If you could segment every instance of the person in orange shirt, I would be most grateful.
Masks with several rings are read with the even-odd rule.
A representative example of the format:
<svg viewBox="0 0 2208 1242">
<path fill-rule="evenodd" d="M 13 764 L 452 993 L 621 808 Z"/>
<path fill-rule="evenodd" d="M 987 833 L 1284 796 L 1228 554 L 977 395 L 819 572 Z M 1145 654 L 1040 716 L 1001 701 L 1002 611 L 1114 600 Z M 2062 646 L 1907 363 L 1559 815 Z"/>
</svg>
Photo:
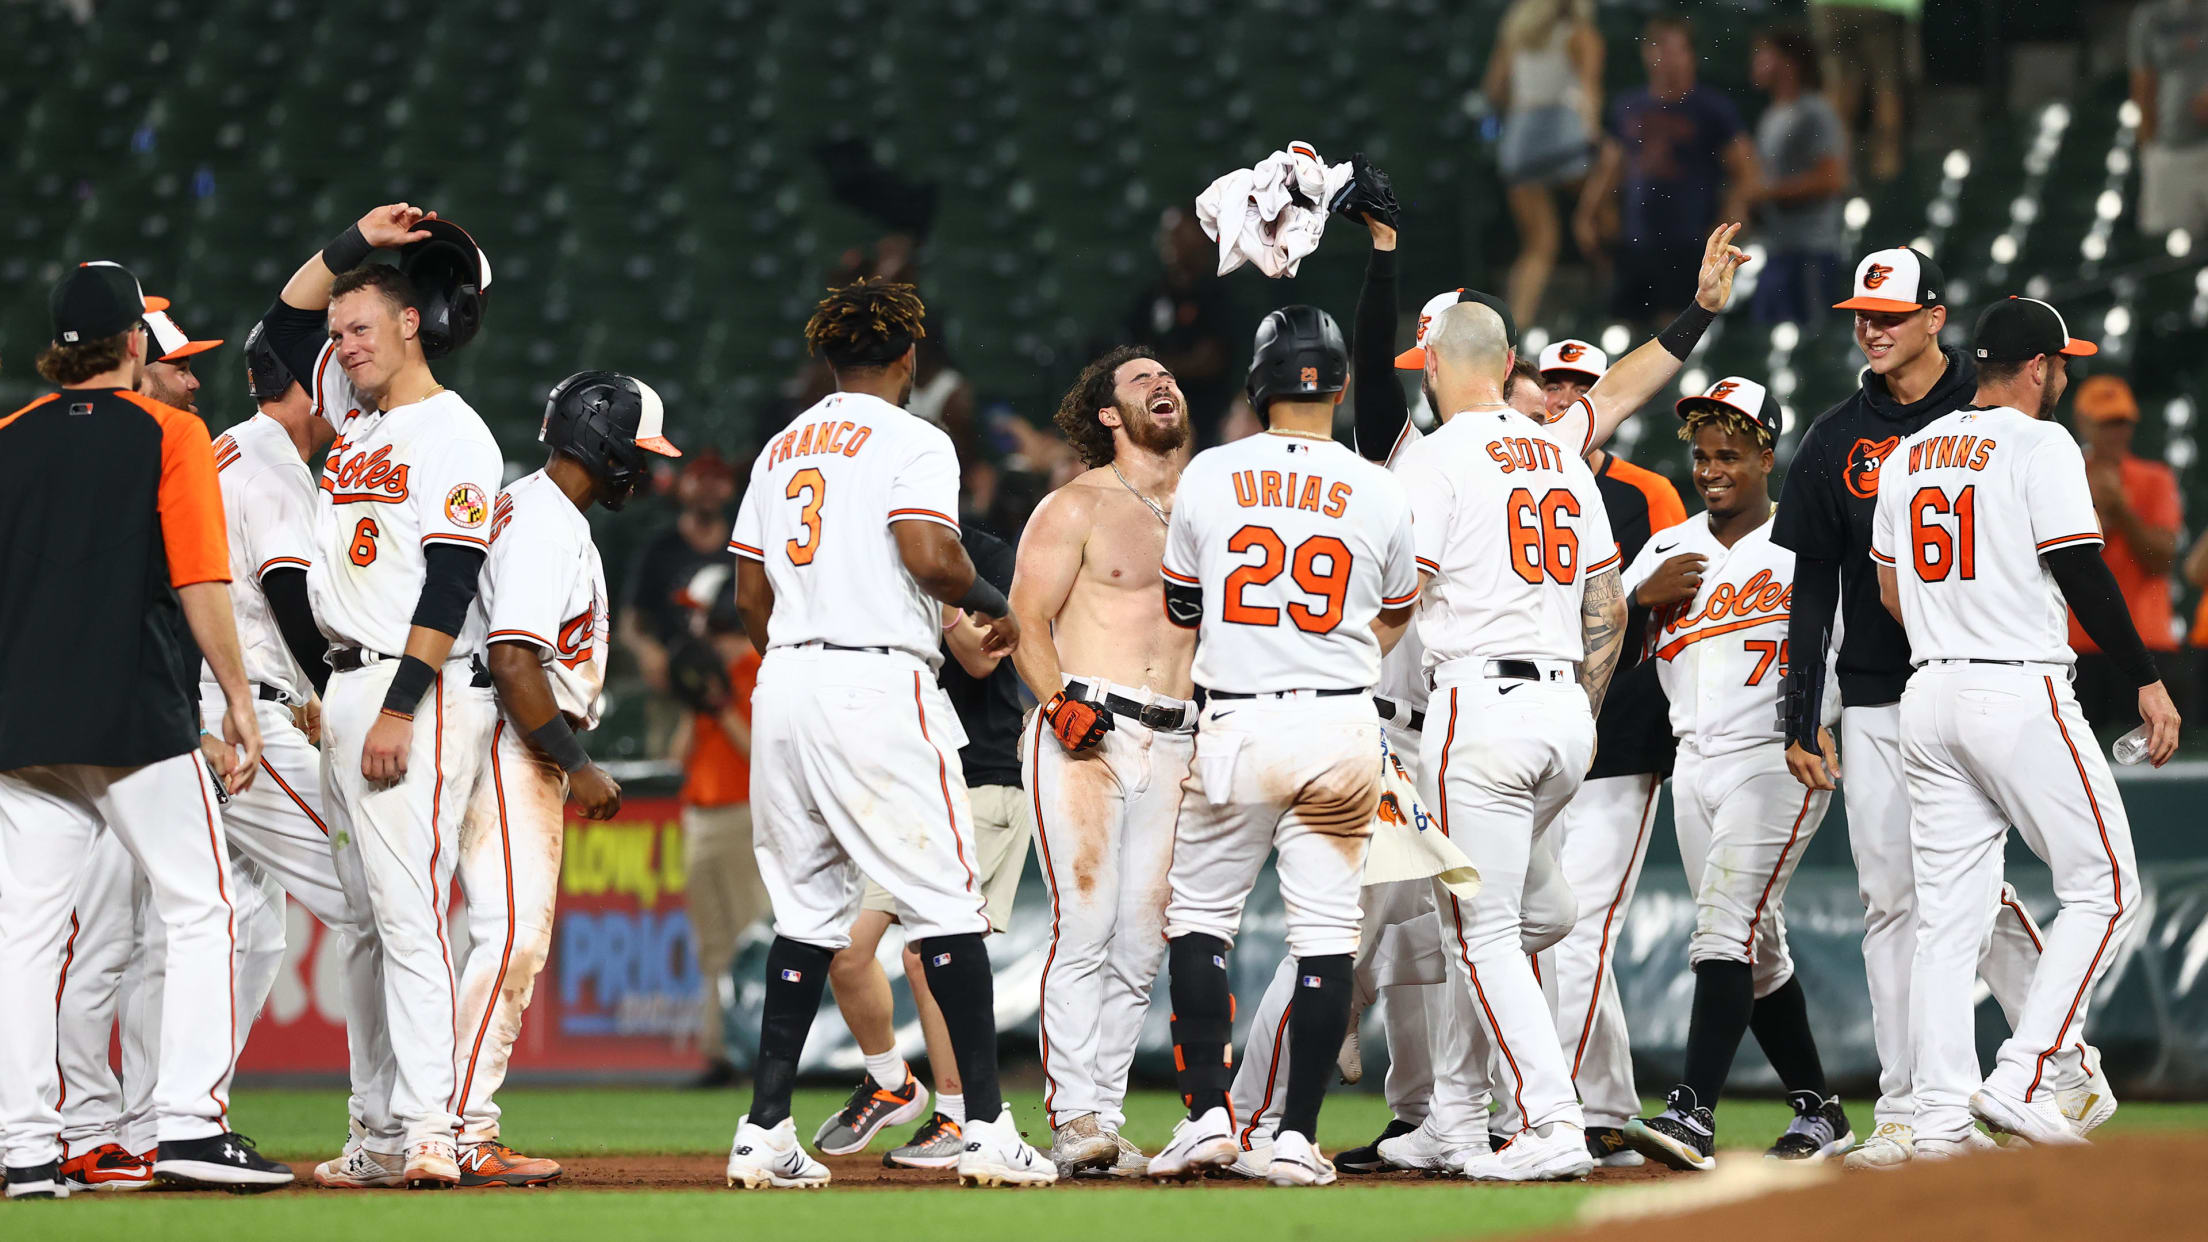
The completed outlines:
<svg viewBox="0 0 2208 1242">
<path fill-rule="evenodd" d="M 2129 449 L 2140 412 L 2132 390 L 2122 378 L 2098 374 L 2079 384 L 2073 403 L 2078 434 L 2084 445 L 2088 482 L 2105 540 L 2104 554 L 2146 647 L 2166 666 L 2173 658 L 2178 643 L 2173 629 L 2170 574 L 2176 563 L 2182 512 L 2177 480 L 2169 466 L 2132 455 Z M 2078 655 L 2075 689 L 2082 712 L 2097 729 L 2125 729 L 2138 722 L 2131 688 L 2114 675 L 2111 664 L 2072 617 L 2069 642 Z"/>
<path fill-rule="evenodd" d="M 703 983 L 699 1040 L 707 1068 L 694 1084 L 702 1088 L 734 1085 L 738 1075 L 725 1047 L 724 990 L 731 985 L 731 968 L 744 931 L 769 913 L 770 903 L 755 860 L 750 806 L 751 697 L 762 659 L 746 637 L 728 594 L 705 614 L 706 644 L 696 650 L 709 653 L 714 666 L 701 672 L 671 667 L 670 681 L 699 683 L 696 692 L 677 692 L 694 706 L 680 747 L 687 775 L 680 797 L 685 840 L 688 908 Z"/>
</svg>

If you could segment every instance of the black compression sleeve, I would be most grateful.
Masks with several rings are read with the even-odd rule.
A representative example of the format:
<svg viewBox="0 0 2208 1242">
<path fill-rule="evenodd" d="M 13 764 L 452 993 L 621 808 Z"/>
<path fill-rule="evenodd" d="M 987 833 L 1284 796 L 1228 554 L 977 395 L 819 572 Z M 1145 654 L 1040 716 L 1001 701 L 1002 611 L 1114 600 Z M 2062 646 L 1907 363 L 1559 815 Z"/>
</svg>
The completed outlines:
<svg viewBox="0 0 2208 1242">
<path fill-rule="evenodd" d="M 977 571 L 973 583 L 962 597 L 953 605 L 965 611 L 991 618 L 1001 617 L 1008 611 L 1008 604 L 1004 593 Z"/>
<path fill-rule="evenodd" d="M 457 636 L 478 590 L 479 575 L 487 554 L 483 550 L 439 542 L 428 545 L 425 551 L 426 571 L 422 590 L 412 620 L 413 625 Z"/>
<path fill-rule="evenodd" d="M 1384 465 L 1409 420 L 1408 406 L 1394 368 L 1397 309 L 1396 252 L 1373 249 L 1370 254 L 1354 317 L 1352 356 L 1356 385 L 1354 409 L 1355 443 L 1360 454 Z"/>
<path fill-rule="evenodd" d="M 1195 629 L 1200 626 L 1202 615 L 1202 590 L 1200 586 L 1178 583 L 1168 580 L 1164 584 L 1165 610 L 1167 618 L 1172 624 L 1185 629 Z"/>
<path fill-rule="evenodd" d="M 1783 722 L 1787 739 L 1816 752 L 1826 677 L 1826 652 L 1840 595 L 1838 563 L 1822 558 L 1797 556 L 1788 635 L 1788 663 L 1783 704 Z"/>
<path fill-rule="evenodd" d="M 327 338 L 327 310 L 307 310 L 290 306 L 279 298 L 264 316 L 265 340 L 309 395 L 313 396 L 313 369 Z"/>
<path fill-rule="evenodd" d="M 2082 629 L 2112 662 L 2133 687 L 2146 686 L 2161 678 L 2142 641 L 2120 589 L 2106 563 L 2100 546 L 2087 544 L 2060 548 L 2043 554 L 2043 559 Z"/>
<path fill-rule="evenodd" d="M 261 577 L 262 590 L 287 647 L 312 684 L 317 694 L 324 692 L 330 673 L 327 657 L 328 642 L 315 623 L 308 600 L 305 570 L 293 567 L 271 569 Z"/>
</svg>

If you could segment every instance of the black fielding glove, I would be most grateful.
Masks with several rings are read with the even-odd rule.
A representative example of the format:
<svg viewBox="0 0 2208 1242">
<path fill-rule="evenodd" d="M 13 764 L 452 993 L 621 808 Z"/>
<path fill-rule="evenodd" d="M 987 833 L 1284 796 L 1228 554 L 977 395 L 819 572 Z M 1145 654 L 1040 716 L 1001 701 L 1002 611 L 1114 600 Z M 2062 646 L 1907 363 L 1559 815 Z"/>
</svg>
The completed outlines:
<svg viewBox="0 0 2208 1242">
<path fill-rule="evenodd" d="M 1356 219 L 1368 215 L 1383 224 L 1394 228 L 1400 208 L 1387 173 L 1371 163 L 1363 151 L 1353 155 L 1353 177 L 1338 195 L 1332 209 L 1336 213 Z"/>
</svg>

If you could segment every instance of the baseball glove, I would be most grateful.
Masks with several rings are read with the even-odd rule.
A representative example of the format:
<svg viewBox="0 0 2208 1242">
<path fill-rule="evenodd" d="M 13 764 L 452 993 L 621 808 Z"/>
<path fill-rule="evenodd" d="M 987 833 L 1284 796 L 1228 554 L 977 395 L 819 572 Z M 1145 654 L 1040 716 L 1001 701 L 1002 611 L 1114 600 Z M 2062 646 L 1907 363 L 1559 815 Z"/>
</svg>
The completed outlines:
<svg viewBox="0 0 2208 1242">
<path fill-rule="evenodd" d="M 668 676 L 670 693 L 690 710 L 709 715 L 719 713 L 729 702 L 733 690 L 726 669 L 710 644 L 695 638 L 682 642 L 668 653 Z"/>
<path fill-rule="evenodd" d="M 1357 152 L 1352 159 L 1353 176 L 1333 205 L 1333 212 L 1357 219 L 1368 215 L 1381 223 L 1394 228 L 1400 208 L 1387 173 L 1371 163 L 1365 153 Z"/>
</svg>

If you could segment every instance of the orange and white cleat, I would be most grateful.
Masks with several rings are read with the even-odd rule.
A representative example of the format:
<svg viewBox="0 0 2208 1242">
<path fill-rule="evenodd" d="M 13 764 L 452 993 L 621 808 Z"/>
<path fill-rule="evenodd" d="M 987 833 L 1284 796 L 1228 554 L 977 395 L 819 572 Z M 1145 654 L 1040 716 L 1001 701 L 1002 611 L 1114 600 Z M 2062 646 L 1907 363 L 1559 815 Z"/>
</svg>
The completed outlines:
<svg viewBox="0 0 2208 1242">
<path fill-rule="evenodd" d="M 152 1162 L 128 1151 L 118 1144 L 108 1143 L 63 1162 L 60 1167 L 60 1175 L 72 1189 L 96 1191 L 130 1191 L 144 1189 L 153 1183 Z"/>
<path fill-rule="evenodd" d="M 459 1186 L 464 1188 L 497 1186 L 534 1187 L 548 1185 L 562 1176 L 563 1168 L 550 1159 L 528 1157 L 495 1140 L 462 1145 L 459 1151 Z"/>
</svg>

